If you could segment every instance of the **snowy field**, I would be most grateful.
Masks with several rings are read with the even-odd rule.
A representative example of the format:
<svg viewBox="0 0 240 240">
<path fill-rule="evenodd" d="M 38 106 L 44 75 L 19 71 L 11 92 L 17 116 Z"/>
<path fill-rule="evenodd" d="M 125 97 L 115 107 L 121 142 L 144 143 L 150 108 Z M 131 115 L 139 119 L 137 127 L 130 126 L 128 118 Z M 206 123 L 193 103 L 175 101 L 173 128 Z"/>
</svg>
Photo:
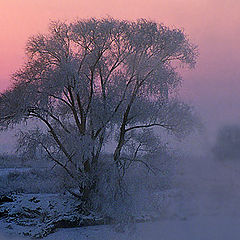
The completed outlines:
<svg viewBox="0 0 240 240">
<path fill-rule="evenodd" d="M 118 234 L 113 231 L 109 227 L 105 226 L 91 227 L 79 229 L 73 229 L 61 230 L 47 237 L 46 240 L 62 240 L 67 239 L 76 240 L 78 239 L 85 240 L 89 239 L 94 240 L 106 239 L 113 240 L 200 240 L 240 240 L 240 184 L 239 163 L 233 163 L 223 164 L 210 159 L 207 160 L 203 155 L 200 159 L 195 159 L 191 165 L 188 161 L 185 173 L 178 179 L 179 187 L 182 187 L 186 193 L 186 201 L 174 207 L 171 218 L 152 223 L 143 223 L 137 224 L 135 234 Z M 174 211 L 178 215 L 174 216 Z"/>
<path fill-rule="evenodd" d="M 110 240 L 229 240 L 236 240 L 240 239 L 240 170 L 240 165 L 236 162 L 227 162 L 225 163 L 214 160 L 202 155 L 197 158 L 190 158 L 186 159 L 177 179 L 176 180 L 176 186 L 182 190 L 184 196 L 179 199 L 174 199 L 170 205 L 168 211 L 168 216 L 156 222 L 140 223 L 136 224 L 135 229 L 131 226 L 126 233 L 118 233 L 110 226 L 96 226 L 76 228 L 60 229 L 44 238 L 44 240 L 99 240 L 103 239 Z M 3 236 L 0 239 L 6 240 L 10 239 L 15 240 L 30 239 L 26 237 L 24 239 L 13 234 L 9 235 L 11 230 L 4 228 L 5 224 L 1 223 L 1 227 Z"/>
<path fill-rule="evenodd" d="M 194 217 L 187 220 L 171 220 L 159 222 L 152 223 L 138 224 L 137 228 L 136 233 L 131 235 L 125 234 L 117 234 L 110 230 L 106 227 L 92 227 L 81 229 L 72 229 L 62 230 L 46 238 L 46 240 L 63 240 L 67 239 L 76 240 L 80 239 L 83 240 L 98 240 L 102 239 L 117 240 L 133 240 L 131 239 L 140 240 L 238 240 L 240 236 L 240 217 L 236 218 L 232 217 L 223 216 L 221 217 Z"/>
<path fill-rule="evenodd" d="M 116 233 L 108 226 L 87 227 L 70 229 L 61 229 L 55 233 L 43 239 L 48 240 L 100 240 L 104 239 L 109 240 L 238 240 L 240 236 L 240 218 L 238 217 L 221 216 L 203 217 L 197 216 L 199 217 L 194 217 L 184 220 L 170 220 L 152 223 L 138 224 L 135 232 L 128 234 Z M 29 238 L 14 237 L 5 235 L 0 238 L 2 240 L 26 240 Z"/>
</svg>

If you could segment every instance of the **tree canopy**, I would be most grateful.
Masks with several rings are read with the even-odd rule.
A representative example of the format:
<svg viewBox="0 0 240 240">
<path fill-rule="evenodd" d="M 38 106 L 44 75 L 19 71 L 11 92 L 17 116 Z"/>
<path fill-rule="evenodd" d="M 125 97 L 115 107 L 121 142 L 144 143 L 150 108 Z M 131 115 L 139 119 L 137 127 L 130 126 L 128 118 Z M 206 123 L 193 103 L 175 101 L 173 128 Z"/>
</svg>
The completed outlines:
<svg viewBox="0 0 240 240">
<path fill-rule="evenodd" d="M 37 119 L 47 127 L 37 127 L 21 135 L 20 142 L 26 151 L 42 148 L 52 161 L 61 166 L 78 185 L 81 198 L 87 199 L 91 191 L 95 190 L 99 177 L 96 173 L 101 163 L 101 156 L 104 146 L 110 141 L 115 142 L 109 161 L 115 166 L 119 179 L 123 178 L 128 168 L 132 166 L 137 162 L 147 166 L 144 156 L 160 146 L 154 128 L 162 128 L 179 136 L 184 136 L 193 130 L 196 120 L 191 107 L 180 101 L 175 94 L 181 83 L 181 77 L 176 70 L 178 66 L 194 67 L 198 53 L 195 45 L 191 43 L 183 31 L 179 29 L 172 29 L 161 24 L 143 19 L 136 21 L 126 21 L 109 18 L 105 19 L 92 19 L 68 23 L 59 21 L 51 22 L 48 34 L 38 34 L 29 38 L 26 47 L 27 62 L 12 76 L 12 86 L 6 91 L 0 95 L 0 125 L 2 129 L 29 119 Z"/>
</svg>

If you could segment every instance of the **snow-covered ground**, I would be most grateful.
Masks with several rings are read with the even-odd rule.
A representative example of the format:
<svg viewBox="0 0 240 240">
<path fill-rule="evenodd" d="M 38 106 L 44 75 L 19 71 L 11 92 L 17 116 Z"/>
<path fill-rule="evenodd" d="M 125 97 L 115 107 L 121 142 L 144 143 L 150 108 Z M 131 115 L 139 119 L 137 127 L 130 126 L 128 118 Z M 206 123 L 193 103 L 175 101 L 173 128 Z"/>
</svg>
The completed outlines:
<svg viewBox="0 0 240 240">
<path fill-rule="evenodd" d="M 118 233 L 114 231 L 113 227 L 104 225 L 76 228 L 60 229 L 44 238 L 44 240 L 138 240 L 240 240 L 240 163 L 236 162 L 220 162 L 203 155 L 196 158 L 189 157 L 183 164 L 184 168 L 179 170 L 179 176 L 176 180 L 176 187 L 182 188 L 183 197 L 173 199 L 169 210 L 170 212 L 168 216 L 157 222 L 140 223 L 136 224 L 136 229 L 131 228 L 125 233 Z M 28 238 L 22 238 L 15 235 L 5 235 L 12 231 L 8 229 L 3 229 L 3 223 L 0 227 L 4 236 L 0 236 L 0 240 L 27 240 Z"/>
<path fill-rule="evenodd" d="M 131 233 L 117 233 L 109 226 L 97 226 L 68 229 L 61 229 L 45 238 L 43 240 L 115 240 L 240 240 L 240 217 L 218 216 L 213 216 L 209 217 L 203 216 L 198 216 L 183 220 L 169 220 L 151 223 L 143 223 L 137 224 L 137 228 L 135 232 Z M 0 240 L 26 240 L 27 238 L 8 236 L 7 235 L 0 237 Z"/>
<path fill-rule="evenodd" d="M 152 223 L 143 223 L 137 224 L 136 231 L 133 235 L 115 233 L 109 226 L 102 226 L 73 229 L 62 229 L 55 233 L 49 236 L 44 240 L 61 240 L 68 239 L 75 240 L 79 239 L 84 240 L 98 240 L 102 239 L 117 240 L 240 240 L 240 163 L 236 162 L 219 162 L 203 155 L 198 158 L 190 158 L 186 160 L 183 174 L 178 178 L 178 184 L 187 192 L 186 201 L 176 205 L 176 213 L 178 210 L 178 215 L 172 218 Z"/>
<path fill-rule="evenodd" d="M 48 236 L 44 240 L 63 240 L 67 239 L 76 240 L 99 240 L 103 239 L 110 240 L 240 240 L 240 163 L 236 162 L 229 162 L 223 163 L 202 155 L 198 158 L 189 158 L 185 164 L 184 173 L 178 178 L 178 183 L 187 193 L 185 202 L 178 203 L 172 211 L 176 211 L 177 215 L 167 219 L 151 223 L 141 223 L 137 224 L 135 233 L 129 235 L 128 233 L 124 234 L 114 232 L 112 228 L 108 226 L 96 226 L 84 228 L 68 229 L 61 229 L 55 233 Z"/>
<path fill-rule="evenodd" d="M 99 240 L 103 239 L 108 240 L 178 240 L 240 240 L 240 218 L 237 218 L 225 216 L 200 217 L 194 217 L 184 220 L 170 220 L 158 222 L 150 223 L 141 223 L 137 225 L 136 232 L 131 234 L 122 234 L 114 232 L 111 228 L 105 226 L 101 226 L 84 228 L 68 229 L 60 230 L 53 234 L 48 236 L 45 240 L 64 240 L 68 239 L 75 240 Z"/>
</svg>

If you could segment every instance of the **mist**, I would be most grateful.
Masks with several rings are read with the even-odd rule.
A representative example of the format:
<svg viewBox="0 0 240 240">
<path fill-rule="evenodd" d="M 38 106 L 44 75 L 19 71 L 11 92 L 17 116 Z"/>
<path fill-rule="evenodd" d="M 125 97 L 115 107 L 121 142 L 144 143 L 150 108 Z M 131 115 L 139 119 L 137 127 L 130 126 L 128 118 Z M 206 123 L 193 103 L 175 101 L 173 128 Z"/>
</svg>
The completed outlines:
<svg viewBox="0 0 240 240">
<path fill-rule="evenodd" d="M 86 4 L 74 0 L 68 1 L 44 1 L 37 0 L 36 4 L 29 0 L 24 0 L 20 3 L 16 0 L 0 2 L 0 7 L 3 13 L 0 17 L 0 26 L 2 30 L 0 41 L 3 47 L 0 59 L 0 91 L 2 92 L 11 85 L 11 74 L 24 63 L 24 45 L 29 37 L 40 32 L 46 31 L 49 19 L 68 19 L 111 16 L 121 19 L 135 19 L 142 18 L 153 19 L 164 24 L 182 29 L 199 48 L 199 55 L 196 67 L 189 72 L 182 68 L 181 73 L 183 78 L 182 85 L 178 93 L 180 99 L 191 105 L 201 121 L 202 127 L 181 141 L 173 137 L 165 139 L 177 163 L 171 187 L 174 191 L 170 193 L 169 202 L 165 205 L 164 213 L 160 221 L 137 224 L 136 230 L 131 235 L 116 233 L 109 228 L 93 227 L 79 229 L 61 230 L 45 238 L 46 240 L 57 239 L 78 239 L 80 231 L 83 239 L 104 239 L 169 240 L 238 239 L 240 233 L 239 229 L 240 219 L 239 201 L 240 197 L 240 156 L 233 159 L 228 156 L 221 159 L 213 152 L 214 147 L 222 148 L 216 145 L 219 130 L 226 126 L 240 126 L 240 113 L 239 109 L 240 95 L 240 70 L 239 66 L 240 58 L 240 50 L 239 46 L 240 38 L 239 18 L 240 4 L 238 0 L 224 1 L 209 0 L 198 1 L 182 0 L 160 1 L 156 0 L 144 1 L 112 1 L 106 0 L 99 2 L 91 0 Z M 15 154 L 16 144 L 15 130 L 11 129 L 0 133 L 0 154 L 4 156 Z M 111 150 L 114 144 L 110 143 L 107 147 Z M 28 183 L 23 181 L 28 189 Z M 8 235 L 2 239 L 9 239 Z M 13 239 L 19 239 L 16 235 Z M 32 179 L 36 178 L 33 173 Z M 235 147 L 231 151 L 236 151 Z"/>
</svg>

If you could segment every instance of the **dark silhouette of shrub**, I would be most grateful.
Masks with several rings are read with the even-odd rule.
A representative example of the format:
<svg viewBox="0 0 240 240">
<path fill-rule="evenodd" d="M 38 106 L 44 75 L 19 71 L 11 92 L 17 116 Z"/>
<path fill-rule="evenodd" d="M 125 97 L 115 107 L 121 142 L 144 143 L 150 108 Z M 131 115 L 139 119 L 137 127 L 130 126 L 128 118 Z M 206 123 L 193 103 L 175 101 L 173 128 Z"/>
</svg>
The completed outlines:
<svg viewBox="0 0 240 240">
<path fill-rule="evenodd" d="M 221 160 L 232 159 L 236 159 L 240 158 L 240 126 L 234 125 L 228 125 L 220 128 L 217 135 L 216 140 L 215 146 L 213 148 L 213 152 L 216 158 Z"/>
</svg>

